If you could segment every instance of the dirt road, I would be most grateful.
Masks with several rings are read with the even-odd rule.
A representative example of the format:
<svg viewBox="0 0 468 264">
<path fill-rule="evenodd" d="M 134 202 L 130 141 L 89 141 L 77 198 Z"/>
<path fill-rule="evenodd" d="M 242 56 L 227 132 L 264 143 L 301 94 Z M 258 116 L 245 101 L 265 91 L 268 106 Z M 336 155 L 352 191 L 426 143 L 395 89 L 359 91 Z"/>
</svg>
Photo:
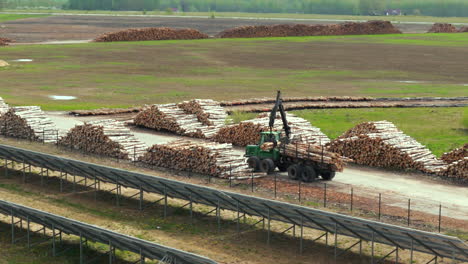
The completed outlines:
<svg viewBox="0 0 468 264">
<path fill-rule="evenodd" d="M 388 205 L 392 205 L 403 209 L 407 208 L 408 199 L 412 200 L 412 209 L 423 212 L 433 214 L 438 214 L 439 204 L 442 203 L 443 207 L 443 215 L 448 216 L 462 220 L 468 220 L 468 188 L 440 182 L 418 173 L 397 172 L 374 168 L 350 165 L 343 173 L 338 173 L 334 180 L 327 184 L 335 190 L 346 193 L 350 192 L 351 187 L 353 187 L 354 193 L 358 196 L 374 199 L 378 202 L 379 193 L 381 193 L 383 202 Z M 129 120 L 132 115 L 121 115 L 109 117 L 96 116 L 82 117 L 71 116 L 63 112 L 48 112 L 49 117 L 63 130 L 68 130 L 77 124 L 91 120 L 112 118 L 120 120 Z M 173 134 L 138 128 L 130 128 L 136 137 L 148 145 L 148 146 L 159 143 L 166 143 L 181 137 Z M 243 155 L 243 148 L 236 148 L 237 154 Z M 318 181 L 313 183 L 306 183 L 312 185 L 317 185 L 322 186 L 323 182 Z M 279 177 L 288 178 L 284 173 Z"/>
<path fill-rule="evenodd" d="M 69 41 L 73 40 L 77 41 L 90 40 L 95 38 L 101 34 L 129 28 L 158 27 L 191 28 L 197 29 L 211 36 L 213 36 L 226 29 L 246 25 L 298 24 L 333 24 L 345 22 L 341 20 L 292 19 L 267 19 L 245 18 L 223 18 L 209 19 L 208 17 L 184 16 L 135 16 L 91 15 L 70 15 L 58 14 L 48 17 L 23 19 L 0 23 L 0 31 L 1 35 L 7 38 L 13 39 L 18 43 L 32 43 Z M 395 24 L 399 29 L 406 33 L 423 33 L 428 31 L 432 23 L 426 23 L 408 22 Z"/>
</svg>

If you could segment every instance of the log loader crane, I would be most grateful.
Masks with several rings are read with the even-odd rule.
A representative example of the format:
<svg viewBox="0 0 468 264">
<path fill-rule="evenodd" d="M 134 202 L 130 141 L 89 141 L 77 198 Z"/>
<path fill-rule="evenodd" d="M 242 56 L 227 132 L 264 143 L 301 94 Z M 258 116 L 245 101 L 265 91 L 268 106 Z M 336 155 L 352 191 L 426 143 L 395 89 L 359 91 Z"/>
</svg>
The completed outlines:
<svg viewBox="0 0 468 264">
<path fill-rule="evenodd" d="M 336 174 L 332 165 L 322 162 L 318 162 L 296 156 L 286 155 L 285 146 L 288 144 L 293 144 L 294 139 L 291 139 L 291 128 L 288 123 L 281 96 L 281 92 L 278 90 L 275 104 L 270 112 L 269 131 L 261 132 L 258 145 L 248 145 L 246 148 L 246 154 L 248 166 L 255 172 L 261 171 L 270 174 L 277 168 L 282 172 L 287 172 L 290 179 L 308 182 L 315 180 L 320 176 L 324 180 L 332 180 Z M 281 131 L 273 131 L 278 111 L 279 111 L 283 125 L 284 137 Z"/>
</svg>

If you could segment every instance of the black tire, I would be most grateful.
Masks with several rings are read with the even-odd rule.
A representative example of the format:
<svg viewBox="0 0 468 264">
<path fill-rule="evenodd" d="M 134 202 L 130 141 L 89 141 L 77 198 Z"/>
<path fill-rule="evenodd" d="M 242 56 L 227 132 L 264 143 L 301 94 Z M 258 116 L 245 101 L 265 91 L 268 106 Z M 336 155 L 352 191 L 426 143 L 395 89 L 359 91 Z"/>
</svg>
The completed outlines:
<svg viewBox="0 0 468 264">
<path fill-rule="evenodd" d="M 328 171 L 326 172 L 322 172 L 321 175 L 322 179 L 326 181 L 330 181 L 335 177 L 336 173 L 337 172 L 331 171 L 332 172 Z"/>
<path fill-rule="evenodd" d="M 289 170 L 288 169 L 289 164 L 287 163 L 279 163 L 277 166 L 279 171 L 281 172 L 285 172 Z"/>
<path fill-rule="evenodd" d="M 250 157 L 249 157 L 247 161 L 248 167 L 254 171 L 254 172 L 258 172 L 260 169 L 260 159 L 258 157 L 254 156 Z"/>
<path fill-rule="evenodd" d="M 312 166 L 305 166 L 302 172 L 301 176 L 301 180 L 304 182 L 311 182 L 315 180 L 316 180 L 317 176 L 318 176 L 316 171 L 315 170 Z"/>
<path fill-rule="evenodd" d="M 295 180 L 299 179 L 302 174 L 303 168 L 302 166 L 295 164 L 290 166 L 289 165 L 287 172 L 288 170 L 288 175 L 289 179 L 294 180 Z"/>
<path fill-rule="evenodd" d="M 275 167 L 273 160 L 269 159 L 263 159 L 260 163 L 260 170 L 265 173 L 270 174 L 274 171 Z"/>
</svg>

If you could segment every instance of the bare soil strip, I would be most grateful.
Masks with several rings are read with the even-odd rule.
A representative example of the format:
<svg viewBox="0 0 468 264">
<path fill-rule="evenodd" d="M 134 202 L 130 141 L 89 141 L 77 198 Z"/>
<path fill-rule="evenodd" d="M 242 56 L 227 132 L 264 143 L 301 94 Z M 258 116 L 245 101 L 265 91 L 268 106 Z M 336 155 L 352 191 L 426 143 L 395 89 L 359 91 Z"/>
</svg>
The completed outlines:
<svg viewBox="0 0 468 264">
<path fill-rule="evenodd" d="M 159 27 L 188 28 L 193 28 L 212 36 L 216 35 L 222 31 L 230 28 L 248 25 L 265 25 L 288 24 L 298 24 L 297 20 L 268 19 L 228 18 L 220 18 L 212 19 L 197 17 L 162 17 L 126 16 L 78 15 L 55 15 L 51 17 L 23 19 L 2 23 L 5 27 L 1 29 L 2 36 L 16 40 L 19 43 L 30 43 L 54 41 L 85 40 L 93 39 L 100 34 L 132 28 Z M 394 25 L 400 30 L 405 33 L 423 33 L 428 31 L 432 24 L 411 23 L 411 24 L 402 23 Z M 317 24 L 334 24 L 342 21 L 312 20 L 301 20 L 300 23 L 312 25 Z"/>
</svg>

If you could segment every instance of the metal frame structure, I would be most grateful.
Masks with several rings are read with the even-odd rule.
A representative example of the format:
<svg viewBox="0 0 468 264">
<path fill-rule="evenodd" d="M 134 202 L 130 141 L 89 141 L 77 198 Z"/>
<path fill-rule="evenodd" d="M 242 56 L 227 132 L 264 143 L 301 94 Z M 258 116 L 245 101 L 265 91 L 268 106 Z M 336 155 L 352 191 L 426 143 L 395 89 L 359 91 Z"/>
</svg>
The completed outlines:
<svg viewBox="0 0 468 264">
<path fill-rule="evenodd" d="M 283 202 L 235 193 L 183 182 L 89 163 L 26 150 L 8 146 L 0 145 L 0 158 L 4 159 L 7 167 L 9 160 L 51 170 L 70 175 L 75 175 L 90 179 L 110 183 L 116 185 L 117 197 L 121 187 L 133 188 L 139 191 L 140 209 L 143 202 L 144 192 L 159 194 L 164 197 L 159 200 L 164 202 L 164 216 L 167 216 L 167 197 L 189 201 L 191 216 L 193 203 L 201 204 L 213 207 L 220 225 L 220 210 L 228 210 L 236 212 L 238 216 L 236 220 L 239 227 L 240 214 L 261 217 L 264 225 L 266 220 L 268 229 L 266 242 L 270 243 L 270 222 L 274 220 L 300 227 L 300 251 L 303 252 L 303 227 L 324 231 L 327 239 L 330 233 L 335 236 L 334 255 L 336 259 L 340 254 L 337 247 L 338 235 L 355 238 L 360 241 L 353 246 L 359 245 L 361 250 L 363 240 L 371 243 L 371 261 L 375 264 L 374 244 L 379 243 L 391 246 L 395 248 L 387 257 L 394 253 L 397 261 L 399 250 L 410 250 L 412 263 L 414 251 L 433 255 L 436 261 L 440 258 L 447 258 L 456 261 L 468 261 L 468 244 L 457 238 L 378 222 L 325 211 Z M 349 251 L 351 247 L 343 251 Z"/>
<path fill-rule="evenodd" d="M 62 243 L 62 234 L 75 235 L 80 237 L 79 243 L 80 251 L 80 263 L 84 263 L 85 259 L 83 250 L 88 240 L 109 245 L 109 262 L 112 263 L 115 257 L 114 253 L 116 248 L 138 254 L 140 257 L 138 263 L 145 263 L 145 259 L 160 260 L 166 260 L 165 263 L 206 264 L 216 264 L 216 262 L 207 258 L 183 251 L 161 245 L 144 240 L 118 233 L 92 225 L 24 206 L 1 200 L 0 201 L 0 213 L 11 216 L 11 228 L 12 244 L 26 238 L 28 248 L 32 246 L 31 241 L 31 235 L 38 233 L 42 233 L 46 236 L 46 229 L 51 230 L 52 236 L 35 244 L 39 244 L 52 240 L 52 252 L 54 257 L 60 254 L 57 250 L 57 240 Z M 23 227 L 23 221 L 25 222 L 26 230 L 26 235 L 20 237 L 16 237 L 15 226 Z M 30 224 L 33 223 L 39 224 L 43 227 L 32 232 Z M 87 263 L 92 262 L 88 260 Z"/>
</svg>

